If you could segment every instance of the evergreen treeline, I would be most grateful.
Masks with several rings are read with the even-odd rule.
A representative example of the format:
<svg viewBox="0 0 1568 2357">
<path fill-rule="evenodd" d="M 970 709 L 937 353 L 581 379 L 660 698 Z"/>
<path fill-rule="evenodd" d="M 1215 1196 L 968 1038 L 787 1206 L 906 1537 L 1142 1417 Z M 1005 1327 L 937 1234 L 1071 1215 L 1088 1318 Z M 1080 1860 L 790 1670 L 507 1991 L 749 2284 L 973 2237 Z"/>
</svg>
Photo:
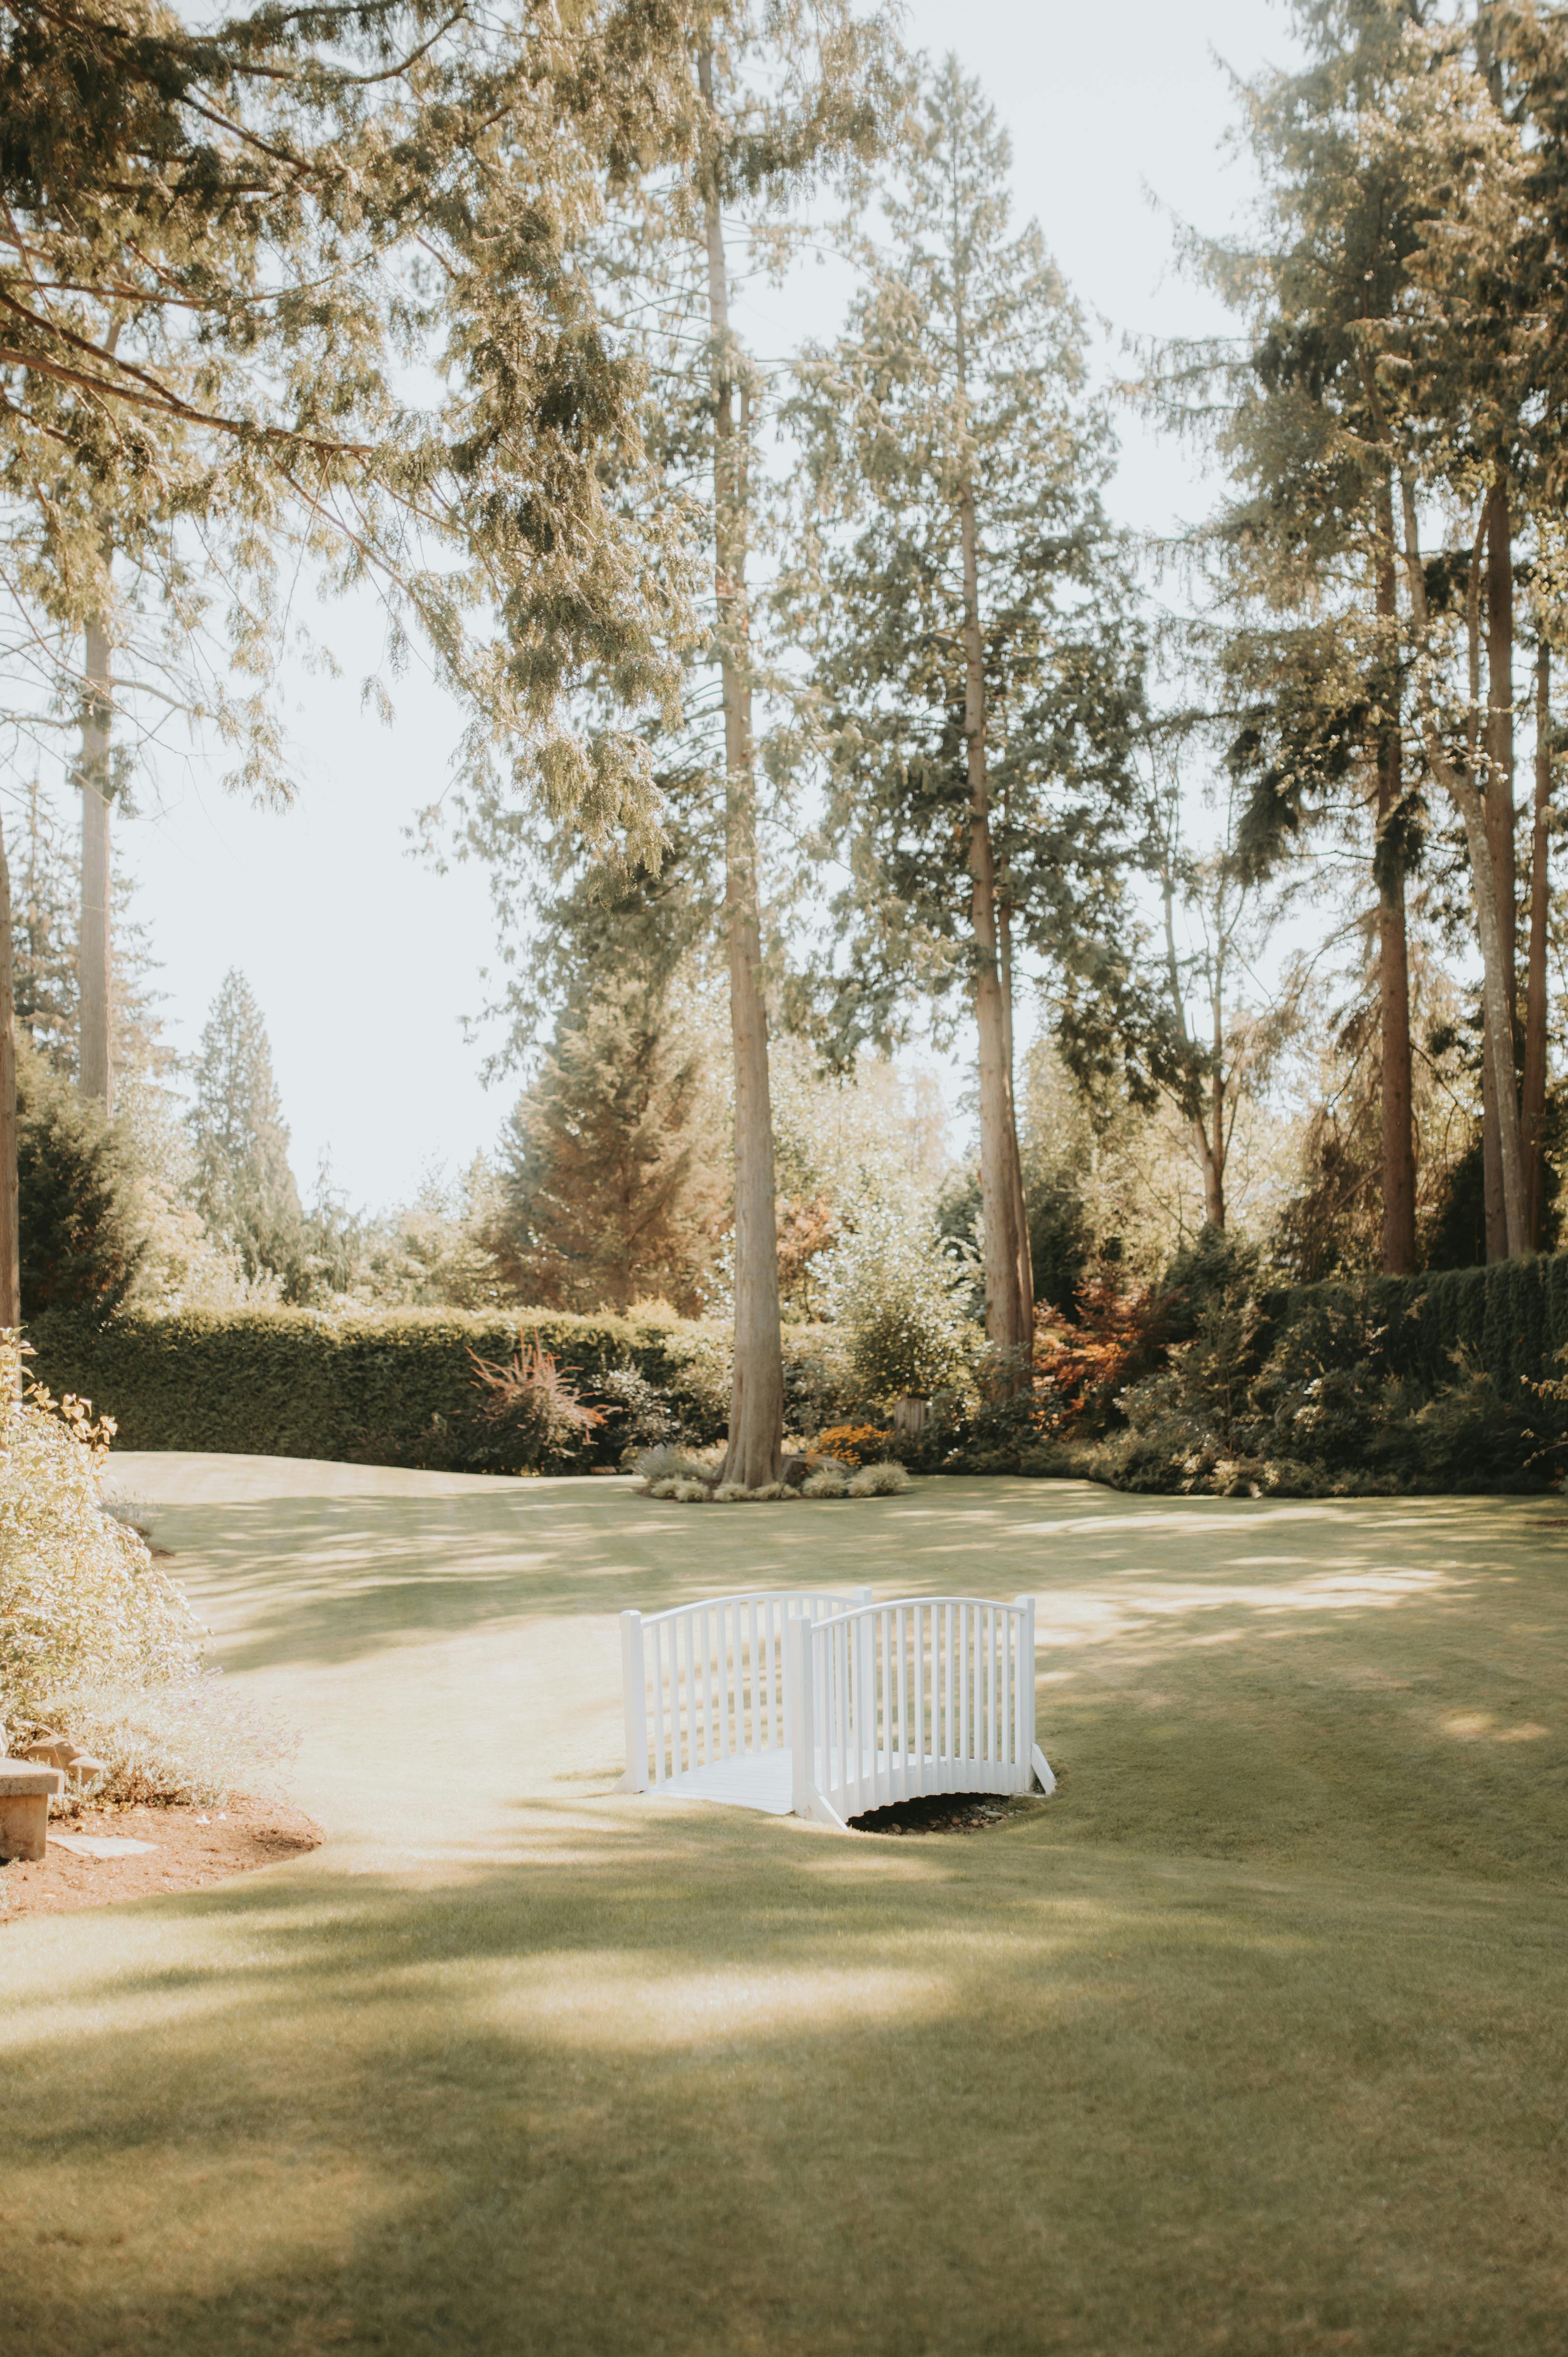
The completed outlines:
<svg viewBox="0 0 1568 2357">
<path fill-rule="evenodd" d="M 72 726 L 81 835 L 70 846 L 36 795 L 8 809 L 16 1073 L 21 1243 L 0 1219 L 0 1293 L 18 1307 L 228 1299 L 705 1312 L 733 1330 L 725 1480 L 753 1489 L 776 1478 L 788 1411 L 783 1327 L 835 1323 L 872 1410 L 952 1394 L 1022 1433 L 1086 1412 L 1112 1437 L 1157 1360 L 1142 1429 L 1192 1415 L 1259 1437 L 1262 1407 L 1219 1414 L 1197 1373 L 1226 1318 L 1261 1335 L 1281 1288 L 1528 1258 L 1557 1241 L 1563 1017 L 1552 878 L 1563 608 L 1561 255 L 1568 240 L 1568 14 L 1515 0 L 1292 0 L 1293 61 L 1238 94 L 1262 197 L 1246 234 L 1183 253 L 1231 308 L 1231 335 L 1150 353 L 1137 396 L 1206 449 L 1222 487 L 1211 514 L 1165 555 L 1192 590 L 1174 615 L 1136 536 L 1110 521 L 1115 423 L 1080 307 L 1037 224 L 1014 219 L 1006 135 L 958 61 L 905 58 L 882 16 L 850 5 L 590 5 L 572 20 L 386 1 L 342 19 L 262 12 L 206 34 L 157 9 L 74 5 L 0 25 L 7 343 L 0 425 L 17 762 Z M 159 705 L 232 748 L 232 783 L 263 796 L 291 791 L 272 694 L 286 566 L 377 583 L 400 638 L 420 633 L 466 714 L 457 823 L 496 874 L 525 1087 L 494 1156 L 394 1215 L 300 1196 L 261 1012 L 240 975 L 223 985 L 177 1114 L 110 836 Z M 841 243 L 856 287 L 838 332 L 764 363 L 737 332 L 736 283 L 812 237 Z M 972 1043 L 976 1155 L 954 1157 L 904 1062 L 924 1035 Z"/>
</svg>

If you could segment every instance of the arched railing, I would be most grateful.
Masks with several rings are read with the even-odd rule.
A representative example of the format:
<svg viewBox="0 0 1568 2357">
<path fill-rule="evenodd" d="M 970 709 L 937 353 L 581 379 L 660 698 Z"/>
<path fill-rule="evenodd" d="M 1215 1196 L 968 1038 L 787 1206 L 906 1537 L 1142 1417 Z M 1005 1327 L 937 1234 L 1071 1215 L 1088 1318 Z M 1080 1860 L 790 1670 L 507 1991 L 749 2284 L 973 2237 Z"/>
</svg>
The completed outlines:
<svg viewBox="0 0 1568 2357">
<path fill-rule="evenodd" d="M 1012 1604 L 970 1598 L 908 1598 L 800 1621 L 789 1628 L 791 1794 L 794 1812 L 832 1824 L 911 1798 L 950 1792 L 1024 1793 L 1036 1777 L 1047 1793 L 1056 1781 L 1036 1741 L 1034 1598 L 1019 1597 Z"/>
<path fill-rule="evenodd" d="M 789 1745 L 792 1702 L 787 1631 L 838 1617 L 870 1600 L 869 1587 L 832 1593 L 808 1591 L 744 1593 L 678 1607 L 646 1618 L 635 1609 L 621 1613 L 627 1766 L 622 1788 L 632 1791 L 675 1786 L 696 1796 L 735 1801 L 786 1814 L 791 1807 Z"/>
</svg>

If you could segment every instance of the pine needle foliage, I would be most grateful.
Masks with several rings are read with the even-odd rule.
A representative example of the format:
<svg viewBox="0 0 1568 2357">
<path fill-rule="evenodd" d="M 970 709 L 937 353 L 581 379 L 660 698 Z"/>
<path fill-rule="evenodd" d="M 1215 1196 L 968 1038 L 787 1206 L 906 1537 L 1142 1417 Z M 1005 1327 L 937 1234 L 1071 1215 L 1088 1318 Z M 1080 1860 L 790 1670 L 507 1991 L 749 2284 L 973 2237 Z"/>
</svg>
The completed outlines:
<svg viewBox="0 0 1568 2357">
<path fill-rule="evenodd" d="M 70 1078 L 32 1045 L 24 1032 L 16 1041 L 21 1315 L 29 1321 L 46 1310 L 87 1311 L 102 1318 L 119 1308 L 132 1289 L 147 1248 L 135 1181 L 123 1130 L 109 1119 L 100 1103 L 81 1096 Z"/>
<path fill-rule="evenodd" d="M 189 1118 L 195 1157 L 194 1193 L 208 1230 L 235 1250 L 247 1276 L 288 1275 L 301 1255 L 303 1211 L 288 1157 L 288 1139 L 265 1025 L 254 995 L 240 972 L 231 969 L 221 986 L 203 1032 L 194 1070 L 195 1097 Z"/>
<path fill-rule="evenodd" d="M 1009 145 L 979 90 L 951 58 L 926 76 L 881 194 L 886 239 L 855 238 L 851 248 L 863 283 L 839 341 L 806 350 L 788 415 L 802 453 L 793 541 L 778 600 L 810 663 L 803 734 L 822 762 L 827 802 L 821 844 L 849 869 L 817 967 L 795 1008 L 842 1062 L 867 1040 L 885 1047 L 906 1034 L 921 1005 L 973 1012 L 978 1032 L 987 1327 L 1001 1348 L 1026 1347 L 1033 1304 L 1010 1065 L 1014 947 L 1036 950 L 1095 1000 L 1129 984 L 1126 963 L 1109 947 L 1132 735 L 1140 710 L 1141 651 L 1126 608 L 1126 565 L 1100 502 L 1111 451 L 1105 414 L 1086 393 L 1082 323 L 1035 223 L 1010 233 Z"/>
<path fill-rule="evenodd" d="M 888 238 L 854 244 L 865 285 L 836 345 L 807 349 L 787 418 L 802 448 L 802 494 L 781 604 L 811 656 L 815 724 L 832 798 L 827 834 L 849 851 L 856 881 L 838 908 L 851 964 L 824 979 L 830 1034 L 842 1049 L 898 1034 L 909 982 L 944 997 L 967 984 L 971 893 L 965 828 L 962 506 L 970 485 L 975 510 L 993 818 L 999 886 L 1019 925 L 1057 949 L 1082 934 L 1073 917 L 1109 877 L 1101 863 L 1140 706 L 1140 652 L 1125 606 L 1125 558 L 1100 502 L 1112 452 L 1106 416 L 1086 390 L 1082 320 L 1034 222 L 1010 236 L 1009 144 L 977 87 L 951 59 L 929 74 L 883 199 Z"/>
<path fill-rule="evenodd" d="M 722 1157 L 707 1120 L 710 1105 L 700 1047 L 682 1038 L 667 986 L 634 972 L 601 974 L 595 987 L 564 1012 L 534 1081 L 512 1116 L 503 1151 L 502 1207 L 492 1240 L 504 1281 L 521 1299 L 557 1308 L 625 1310 L 638 1299 L 660 1295 L 683 1309 L 699 1307 L 724 1211 Z"/>
</svg>

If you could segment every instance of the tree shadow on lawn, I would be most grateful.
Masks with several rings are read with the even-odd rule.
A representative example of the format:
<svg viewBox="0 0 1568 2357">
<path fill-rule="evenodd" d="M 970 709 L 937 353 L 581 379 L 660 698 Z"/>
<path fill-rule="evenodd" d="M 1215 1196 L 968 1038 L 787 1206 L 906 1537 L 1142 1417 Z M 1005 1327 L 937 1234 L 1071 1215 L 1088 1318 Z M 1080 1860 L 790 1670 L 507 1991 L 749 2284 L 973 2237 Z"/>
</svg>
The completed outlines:
<svg viewBox="0 0 1568 2357">
<path fill-rule="evenodd" d="M 1505 1569 L 1524 1555 L 1557 1564 L 1563 1550 L 1470 1501 L 1424 1501 L 1418 1516 L 1402 1501 L 1114 1501 L 1116 1510 L 1038 1519 L 1042 1485 L 1007 1484 L 1021 1494 L 1003 1506 L 966 1495 L 982 1483 L 927 1483 L 914 1500 L 856 1507 L 657 1508 L 637 1498 L 595 1499 L 588 1484 L 478 1490 L 472 1497 L 267 1499 L 159 1508 L 156 1536 L 176 1550 L 175 1572 L 220 1623 L 225 1664 L 234 1670 L 344 1663 L 412 1638 L 453 1636 L 520 1618 L 659 1609 L 740 1588 L 873 1587 L 876 1592 L 1039 1593 L 1044 1624 L 1063 1588 L 1112 1598 L 1165 1588 L 1214 1591 L 1228 1582 L 1262 1604 L 1266 1584 L 1342 1586 L 1367 1601 L 1380 1579 L 1392 1597 L 1427 1567 L 1461 1561 L 1468 1573 Z"/>
<path fill-rule="evenodd" d="M 9 2233 L 1 2264 L 16 2343 L 62 2352 L 540 2351 L 554 2357 L 998 2352 L 1359 2348 L 1426 2357 L 1564 2348 L 1560 2288 L 1568 2244 L 1554 2164 L 1564 2088 L 1556 1961 L 1568 1914 L 1561 1901 L 1331 1878 L 1291 1884 L 1233 1868 L 1063 1851 L 1045 1811 L 980 1842 L 857 1845 L 786 1824 L 699 1811 L 533 1830 L 531 1861 L 430 1887 L 295 1870 L 156 1907 L 157 1952 L 143 1939 L 77 1988 L 68 2023 L 48 1991 L 8 2012 Z"/>
</svg>

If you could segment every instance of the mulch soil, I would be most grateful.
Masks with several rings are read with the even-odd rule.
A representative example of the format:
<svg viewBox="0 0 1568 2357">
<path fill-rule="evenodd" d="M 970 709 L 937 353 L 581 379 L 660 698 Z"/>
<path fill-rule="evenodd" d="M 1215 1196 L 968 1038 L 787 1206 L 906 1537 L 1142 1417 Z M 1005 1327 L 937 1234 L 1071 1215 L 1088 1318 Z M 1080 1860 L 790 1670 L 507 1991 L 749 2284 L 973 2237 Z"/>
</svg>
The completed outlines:
<svg viewBox="0 0 1568 2357">
<path fill-rule="evenodd" d="M 986 1831 L 1036 1805 L 1031 1799 L 1004 1796 L 949 1794 L 926 1797 L 895 1804 L 849 1820 L 852 1829 L 861 1834 L 899 1835 L 945 1832 L 975 1833 Z"/>
<path fill-rule="evenodd" d="M 112 1810 L 85 1807 L 76 1815 L 50 1816 L 48 1853 L 42 1860 L 0 1863 L 0 1926 L 23 1916 L 91 1907 L 207 1886 L 308 1852 L 322 1842 L 322 1832 L 306 1815 L 281 1803 L 241 1797 L 221 1811 L 184 1806 L 141 1806 Z M 129 1837 L 154 1845 L 146 1851 L 103 1858 L 77 1855 L 56 1845 L 59 1834 Z"/>
</svg>

